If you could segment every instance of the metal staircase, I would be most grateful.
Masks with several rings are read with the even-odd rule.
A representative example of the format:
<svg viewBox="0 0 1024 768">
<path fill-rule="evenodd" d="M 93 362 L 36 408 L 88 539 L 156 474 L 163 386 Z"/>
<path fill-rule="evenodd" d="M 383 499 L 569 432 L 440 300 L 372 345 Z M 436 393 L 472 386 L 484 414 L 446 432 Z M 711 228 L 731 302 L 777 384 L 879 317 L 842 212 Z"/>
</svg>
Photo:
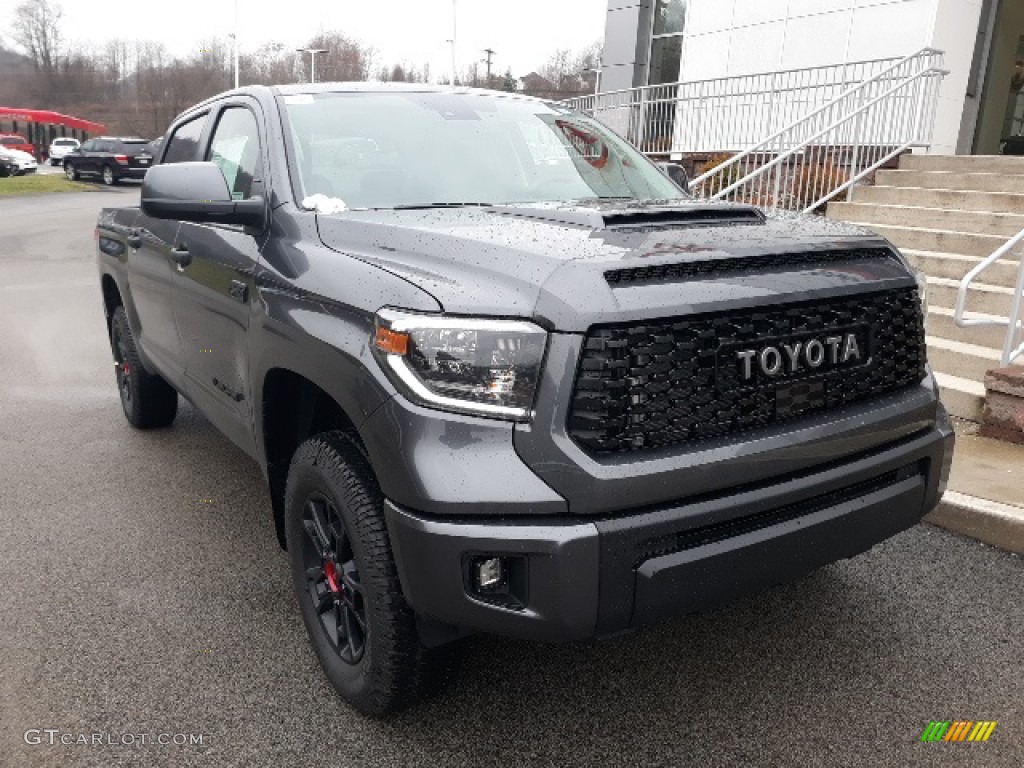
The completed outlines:
<svg viewBox="0 0 1024 768">
<path fill-rule="evenodd" d="M 810 211 L 843 194 L 905 151 L 930 147 L 940 84 L 947 72 L 942 69 L 943 52 L 928 48 L 901 59 L 888 59 L 740 77 L 637 88 L 571 100 L 567 103 L 598 118 L 650 155 L 667 155 L 728 153 L 728 158 L 693 180 L 691 191 L 707 199 L 752 203 L 767 208 Z"/>
<path fill-rule="evenodd" d="M 943 390 L 943 399 L 953 414 L 979 422 L 985 398 L 984 378 L 988 370 L 1008 366 L 1024 357 L 1024 185 L 1024 158 L 1000 157 L 952 157 L 905 155 L 898 170 L 879 171 L 876 186 L 857 188 L 850 202 L 829 204 L 828 216 L 866 226 L 891 240 L 928 279 L 928 353 Z"/>
</svg>

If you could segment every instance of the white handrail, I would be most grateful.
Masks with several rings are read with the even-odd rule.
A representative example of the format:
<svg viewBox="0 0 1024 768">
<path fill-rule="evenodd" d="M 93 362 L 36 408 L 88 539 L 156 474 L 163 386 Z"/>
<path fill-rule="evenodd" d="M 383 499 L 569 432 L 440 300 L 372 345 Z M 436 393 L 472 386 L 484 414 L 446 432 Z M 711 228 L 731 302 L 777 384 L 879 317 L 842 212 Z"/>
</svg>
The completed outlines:
<svg viewBox="0 0 1024 768">
<path fill-rule="evenodd" d="M 692 186 L 697 187 L 711 176 L 745 160 L 753 154 L 769 150 L 774 142 L 804 124 L 808 124 L 816 117 L 836 107 L 836 105 L 856 94 L 866 91 L 870 86 L 880 82 L 897 69 L 908 63 L 921 58 L 941 56 L 943 52 L 932 48 L 924 48 L 907 56 L 839 95 L 829 103 L 801 117 L 782 129 L 764 139 L 756 145 L 747 149 L 698 177 L 693 180 Z M 936 73 L 948 74 L 948 72 L 936 69 Z"/>
<path fill-rule="evenodd" d="M 941 71 L 928 69 L 909 77 L 868 103 L 836 120 L 808 138 L 804 142 L 777 155 L 770 161 L 726 188 L 715 192 L 714 198 L 721 197 L 743 186 L 751 180 L 792 157 L 803 152 L 812 142 L 826 135 L 852 118 L 863 113 L 890 96 L 922 77 L 940 72 Z M 733 158 L 699 177 L 691 182 L 691 187 L 697 187 L 707 178 L 734 164 Z M 837 189 L 824 199 L 828 199 L 838 194 Z M 737 158 L 749 155 L 749 151 L 737 156 Z M 805 212 L 817 207 L 813 205 L 807 208 Z M 885 162 L 892 157 L 887 155 Z M 811 116 L 820 114 L 820 110 Z M 849 181 L 843 188 L 849 187 Z M 913 146 L 909 144 L 905 147 Z"/>
<path fill-rule="evenodd" d="M 900 62 L 902 58 L 885 58 L 700 80 L 651 85 L 598 93 L 567 100 L 565 104 L 597 118 L 648 154 L 736 152 L 753 145 L 792 120 L 834 100 L 835 96 Z"/>
<path fill-rule="evenodd" d="M 1008 318 L 969 318 L 965 316 L 969 289 L 974 280 L 1000 260 L 1007 256 L 1024 242 L 1024 229 L 1004 245 L 970 271 L 962 280 L 959 285 L 954 313 L 954 320 L 959 327 L 994 326 L 1008 326 L 1000 364 L 1004 367 L 1011 365 L 1016 359 L 1024 354 L 1024 339 L 1018 342 L 1017 337 L 1019 332 L 1024 337 L 1024 254 L 1020 254 L 1020 261 L 1014 294 Z"/>
</svg>

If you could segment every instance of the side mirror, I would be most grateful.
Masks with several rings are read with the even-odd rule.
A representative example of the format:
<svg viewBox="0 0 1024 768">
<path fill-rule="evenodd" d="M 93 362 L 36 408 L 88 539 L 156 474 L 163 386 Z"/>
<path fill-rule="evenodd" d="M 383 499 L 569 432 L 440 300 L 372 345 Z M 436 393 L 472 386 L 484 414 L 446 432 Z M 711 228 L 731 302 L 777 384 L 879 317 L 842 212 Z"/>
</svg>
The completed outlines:
<svg viewBox="0 0 1024 768">
<path fill-rule="evenodd" d="M 663 173 L 681 189 L 686 192 L 690 192 L 690 181 L 689 176 L 685 168 L 681 165 L 669 162 L 658 162 L 656 164 Z"/>
<path fill-rule="evenodd" d="M 258 197 L 246 200 L 234 200 L 220 169 L 212 162 L 184 162 L 150 167 L 144 178 L 141 195 L 141 209 L 147 215 L 155 218 L 204 223 L 219 223 L 261 228 L 265 225 L 267 216 L 265 199 Z"/>
</svg>

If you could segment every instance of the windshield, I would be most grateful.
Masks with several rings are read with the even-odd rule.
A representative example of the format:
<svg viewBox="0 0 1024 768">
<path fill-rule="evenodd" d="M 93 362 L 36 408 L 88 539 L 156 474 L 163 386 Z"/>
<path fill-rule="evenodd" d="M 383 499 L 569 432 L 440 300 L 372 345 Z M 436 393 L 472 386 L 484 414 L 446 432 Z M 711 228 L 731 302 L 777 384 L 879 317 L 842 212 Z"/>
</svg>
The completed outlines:
<svg viewBox="0 0 1024 768">
<path fill-rule="evenodd" d="M 685 194 L 633 147 L 589 117 L 558 105 L 477 93 L 409 92 L 377 93 L 358 92 L 283 96 L 301 200 L 320 194 L 334 202 L 333 208 L 377 208 L 514 203 L 561 202 L 596 199 L 658 200 L 687 198 Z"/>
<path fill-rule="evenodd" d="M 26 144 L 25 139 L 18 136 L 9 136 L 0 138 L 0 144 L 9 145 L 15 145 Z"/>
</svg>

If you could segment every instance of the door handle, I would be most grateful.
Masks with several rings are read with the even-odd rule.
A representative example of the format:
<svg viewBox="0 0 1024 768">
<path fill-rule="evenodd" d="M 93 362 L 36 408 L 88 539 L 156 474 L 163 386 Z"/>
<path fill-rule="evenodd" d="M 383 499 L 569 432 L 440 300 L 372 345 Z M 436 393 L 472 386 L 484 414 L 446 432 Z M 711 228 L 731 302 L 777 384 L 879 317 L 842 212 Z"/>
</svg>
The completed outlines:
<svg viewBox="0 0 1024 768">
<path fill-rule="evenodd" d="M 189 266 L 192 260 L 191 254 L 187 248 L 178 247 L 172 250 L 172 257 L 178 266 L 179 269 L 183 269 Z"/>
<path fill-rule="evenodd" d="M 141 230 L 130 230 L 126 237 L 126 242 L 128 246 L 134 249 L 141 248 L 142 244 Z"/>
</svg>

